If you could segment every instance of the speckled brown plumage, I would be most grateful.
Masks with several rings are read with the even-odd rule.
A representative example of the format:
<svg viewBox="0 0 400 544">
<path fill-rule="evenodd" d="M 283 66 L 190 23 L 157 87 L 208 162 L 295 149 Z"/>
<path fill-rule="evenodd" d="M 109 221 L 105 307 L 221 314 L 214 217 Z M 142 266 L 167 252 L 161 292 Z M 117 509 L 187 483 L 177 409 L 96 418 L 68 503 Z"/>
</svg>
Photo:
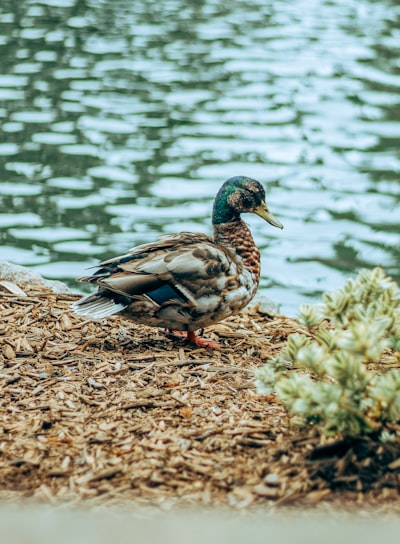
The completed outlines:
<svg viewBox="0 0 400 544">
<path fill-rule="evenodd" d="M 77 279 L 81 281 L 99 285 L 97 292 L 78 301 L 72 306 L 76 313 L 87 317 L 102 318 L 117 313 L 142 324 L 186 332 L 189 340 L 199 345 L 217 347 L 215 343 L 195 337 L 195 331 L 237 313 L 249 303 L 256 293 L 260 276 L 260 255 L 248 227 L 240 218 L 241 213 L 255 213 L 273 225 L 282 228 L 281 224 L 269 211 L 265 202 L 265 192 L 260 183 L 250 178 L 239 176 L 226 181 L 217 194 L 213 210 L 213 219 L 214 238 L 202 234 L 186 232 L 161 236 L 156 242 L 135 247 L 126 254 L 101 263 L 98 270 L 92 275 Z"/>
<path fill-rule="evenodd" d="M 241 220 L 234 222 L 214 225 L 214 239 L 217 243 L 235 248 L 236 253 L 242 258 L 244 266 L 251 272 L 254 282 L 258 287 L 260 276 L 260 252 L 255 244 L 250 230 L 245 222 Z"/>
</svg>

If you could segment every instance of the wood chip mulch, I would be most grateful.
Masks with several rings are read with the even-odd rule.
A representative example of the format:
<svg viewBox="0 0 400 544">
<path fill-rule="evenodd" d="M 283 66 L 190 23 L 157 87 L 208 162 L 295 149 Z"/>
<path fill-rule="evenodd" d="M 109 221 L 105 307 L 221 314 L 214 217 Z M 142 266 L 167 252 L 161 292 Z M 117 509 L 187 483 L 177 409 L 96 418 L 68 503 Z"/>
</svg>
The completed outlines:
<svg viewBox="0 0 400 544">
<path fill-rule="evenodd" d="M 307 506 L 322 502 L 341 507 L 352 505 L 400 511 L 400 449 L 397 443 L 380 443 L 371 438 L 358 441 L 326 441 L 314 429 L 300 431 L 289 428 L 285 412 L 273 395 L 261 396 L 256 393 L 253 372 L 281 349 L 289 333 L 300 330 L 294 319 L 258 312 L 257 307 L 206 330 L 205 336 L 219 341 L 222 348 L 214 351 L 189 346 L 160 330 L 140 326 L 117 317 L 95 323 L 75 316 L 68 310 L 76 295 L 55 294 L 33 284 L 23 287 L 28 295 L 0 292 L 0 501 L 13 501 L 24 498 L 54 503 L 121 504 L 152 505 L 167 509 L 175 505 L 216 506 L 240 509 L 253 509 L 283 505 Z"/>
</svg>

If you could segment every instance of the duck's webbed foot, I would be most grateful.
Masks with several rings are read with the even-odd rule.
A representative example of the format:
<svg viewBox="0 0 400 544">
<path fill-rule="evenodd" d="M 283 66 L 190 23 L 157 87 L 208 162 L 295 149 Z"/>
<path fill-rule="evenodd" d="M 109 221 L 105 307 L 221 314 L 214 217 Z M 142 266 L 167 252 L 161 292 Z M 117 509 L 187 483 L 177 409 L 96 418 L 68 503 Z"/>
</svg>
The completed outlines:
<svg viewBox="0 0 400 544">
<path fill-rule="evenodd" d="M 208 340 L 196 335 L 194 331 L 185 331 L 169 330 L 174 336 L 179 337 L 185 340 L 189 343 L 193 344 L 199 347 L 203 347 L 211 349 L 220 349 L 221 345 L 217 342 L 212 340 Z"/>
</svg>

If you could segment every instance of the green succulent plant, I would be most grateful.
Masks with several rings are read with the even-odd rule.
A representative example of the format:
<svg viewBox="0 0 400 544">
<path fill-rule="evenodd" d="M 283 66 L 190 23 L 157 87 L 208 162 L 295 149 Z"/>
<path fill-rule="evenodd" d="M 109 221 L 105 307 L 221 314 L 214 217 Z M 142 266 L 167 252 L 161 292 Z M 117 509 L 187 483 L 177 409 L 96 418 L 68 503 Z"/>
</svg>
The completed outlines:
<svg viewBox="0 0 400 544">
<path fill-rule="evenodd" d="M 294 421 L 302 425 L 313 423 L 319 425 L 326 435 L 358 436 L 377 430 L 384 422 L 400 422 L 400 291 L 398 285 L 379 268 L 361 271 L 356 279 L 348 279 L 340 291 L 324 293 L 322 303 L 316 306 L 304 305 L 300 307 L 298 317 L 307 332 L 290 334 L 285 346 L 277 357 L 269 360 L 267 365 L 256 371 L 257 388 L 260 393 L 275 392 Z"/>
</svg>

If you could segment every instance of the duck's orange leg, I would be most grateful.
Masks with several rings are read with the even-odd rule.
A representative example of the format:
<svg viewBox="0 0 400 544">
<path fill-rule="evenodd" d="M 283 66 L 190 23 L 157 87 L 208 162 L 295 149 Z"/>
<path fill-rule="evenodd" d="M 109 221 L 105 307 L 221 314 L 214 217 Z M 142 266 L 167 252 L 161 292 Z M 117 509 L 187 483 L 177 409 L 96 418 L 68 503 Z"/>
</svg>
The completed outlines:
<svg viewBox="0 0 400 544">
<path fill-rule="evenodd" d="M 204 347 L 212 349 L 219 349 L 220 347 L 219 343 L 215 341 L 211 340 L 208 340 L 196 335 L 193 331 L 187 331 L 187 338 L 186 336 L 187 341 L 196 345 L 200 347 Z"/>
<path fill-rule="evenodd" d="M 221 345 L 217 342 L 212 340 L 208 340 L 196 335 L 194 331 L 186 331 L 188 332 L 183 331 L 169 330 L 175 336 L 180 337 L 184 339 L 189 343 L 193 344 L 199 347 L 203 347 L 213 349 L 219 349 Z"/>
</svg>

